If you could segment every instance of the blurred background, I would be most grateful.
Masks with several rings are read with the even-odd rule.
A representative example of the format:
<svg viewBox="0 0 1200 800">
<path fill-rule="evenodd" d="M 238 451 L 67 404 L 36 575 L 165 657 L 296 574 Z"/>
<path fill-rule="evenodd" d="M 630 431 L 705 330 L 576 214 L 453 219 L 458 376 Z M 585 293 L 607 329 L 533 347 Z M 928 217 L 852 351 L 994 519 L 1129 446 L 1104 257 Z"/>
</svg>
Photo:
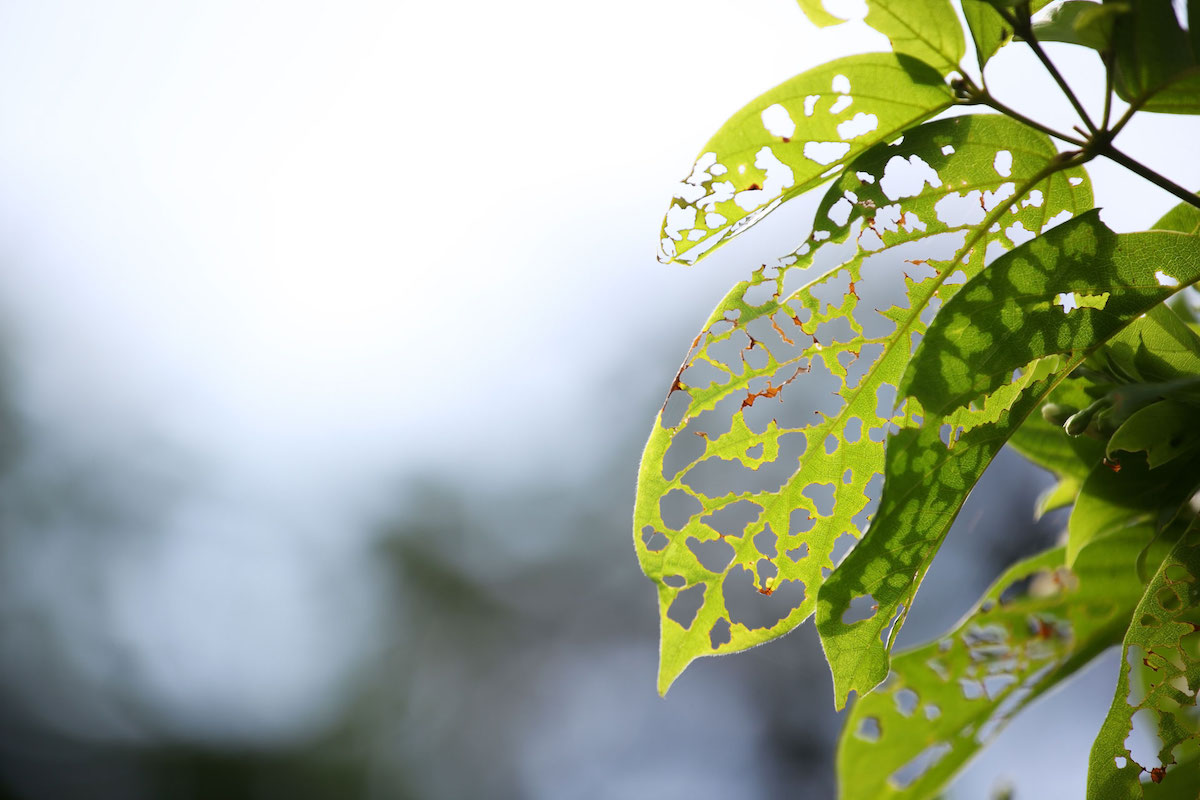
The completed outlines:
<svg viewBox="0 0 1200 800">
<path fill-rule="evenodd" d="M 837 719 L 827 670 L 811 626 L 742 656 L 697 662 L 664 700 L 656 695 L 657 602 L 634 557 L 629 523 L 639 451 L 685 349 L 713 303 L 752 266 L 785 254 L 804 237 L 816 197 L 794 202 L 696 268 L 659 266 L 654 257 L 661 211 L 707 136 L 749 98 L 813 64 L 886 44 L 859 23 L 816 33 L 789 0 L 613 0 L 604 4 L 276 0 L 161 3 L 150 0 L 0 2 L 0 798 L 587 798 L 832 797 Z M 1048 479 L 1005 452 L 965 507 L 901 638 L 921 642 L 953 624 L 1003 566 L 1054 541 L 1063 518 L 1031 522 L 1032 501 Z M 1107 657 L 1013 724 L 952 788 L 951 797 L 981 797 L 1010 784 L 1018 797 L 1081 797 L 1087 750 L 1109 701 L 1117 662 Z M 1107 223 L 1121 231 L 1145 227 L 1175 203 L 1169 196 L 1101 163 L 1091 170 Z M 1125 149 L 1186 185 L 1200 185 L 1200 163 L 1166 165 L 1159 142 L 1195 141 L 1188 120 L 1160 117 L 1129 125 Z M 1011 47 L 988 70 L 996 94 L 1050 122 L 1071 124 L 1062 98 L 1025 96 L 1036 67 Z M 1098 103 L 1095 56 L 1051 46 L 1052 54 Z"/>
</svg>

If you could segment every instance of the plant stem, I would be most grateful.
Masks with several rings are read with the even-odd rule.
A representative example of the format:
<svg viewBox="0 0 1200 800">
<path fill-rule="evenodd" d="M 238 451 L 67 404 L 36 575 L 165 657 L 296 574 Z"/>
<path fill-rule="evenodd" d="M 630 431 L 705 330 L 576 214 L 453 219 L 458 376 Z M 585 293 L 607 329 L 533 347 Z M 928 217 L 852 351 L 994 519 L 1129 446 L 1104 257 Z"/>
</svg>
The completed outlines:
<svg viewBox="0 0 1200 800">
<path fill-rule="evenodd" d="M 1193 206 L 1200 208 L 1200 196 L 1173 182 L 1118 150 L 1109 143 L 1095 150 L 1096 154 L 1104 156 L 1123 166 L 1141 177 L 1167 191 Z"/>
<path fill-rule="evenodd" d="M 1112 99 L 1114 91 L 1114 81 L 1113 58 L 1111 53 L 1107 53 L 1102 56 L 1105 67 L 1106 82 L 1104 104 L 1101 126 L 1101 130 L 1107 131 L 1109 128 L 1110 117 L 1112 108 Z"/>
<path fill-rule="evenodd" d="M 1000 112 L 1034 129 L 1065 142 L 1081 148 L 1085 146 L 1085 142 L 1080 139 L 1054 130 L 1025 116 L 995 99 L 991 95 L 984 93 L 979 96 L 979 102 Z"/>
<path fill-rule="evenodd" d="M 1024 17 L 1020 19 L 996 6 L 996 9 L 1001 15 L 1013 28 L 1015 33 L 1020 35 L 1035 54 L 1058 85 L 1090 132 L 1095 133 L 1097 129 L 1073 91 L 1043 49 L 1033 33 L 1028 17 L 1027 8 Z"/>
</svg>

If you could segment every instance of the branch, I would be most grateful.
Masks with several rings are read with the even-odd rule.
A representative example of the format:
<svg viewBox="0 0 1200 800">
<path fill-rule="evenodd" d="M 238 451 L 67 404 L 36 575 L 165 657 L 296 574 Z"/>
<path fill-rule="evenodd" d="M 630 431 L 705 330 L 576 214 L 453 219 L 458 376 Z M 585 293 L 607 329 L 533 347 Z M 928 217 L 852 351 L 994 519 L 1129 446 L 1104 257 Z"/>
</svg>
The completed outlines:
<svg viewBox="0 0 1200 800">
<path fill-rule="evenodd" d="M 1109 143 L 1096 149 L 1096 153 L 1104 156 L 1123 166 L 1138 175 L 1174 195 L 1190 205 L 1200 208 L 1200 196 L 1173 182 L 1118 150 Z"/>
</svg>

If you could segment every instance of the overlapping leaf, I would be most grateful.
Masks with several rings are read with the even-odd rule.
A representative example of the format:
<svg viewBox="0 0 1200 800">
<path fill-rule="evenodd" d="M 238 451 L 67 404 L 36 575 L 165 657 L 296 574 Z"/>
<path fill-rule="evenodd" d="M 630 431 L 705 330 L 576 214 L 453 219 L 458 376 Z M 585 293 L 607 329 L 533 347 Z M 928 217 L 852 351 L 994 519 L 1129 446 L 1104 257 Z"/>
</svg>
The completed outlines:
<svg viewBox="0 0 1200 800">
<path fill-rule="evenodd" d="M 888 651 L 927 569 L 967 495 L 999 449 L 1024 419 L 1045 401 L 1056 383 L 1082 362 L 1087 353 L 1185 285 L 1200 278 L 1200 239 L 1171 232 L 1114 235 L 1090 212 L 1015 249 L 968 282 L 939 312 L 908 366 L 901 395 L 918 399 L 926 415 L 919 427 L 902 430 L 888 441 L 884 495 L 868 534 L 821 587 L 816 621 L 834 677 L 836 704 L 842 705 L 849 691 L 868 692 L 888 675 Z M 984 394 L 1008 391 L 1012 385 L 1022 386 L 1017 398 L 991 423 L 975 427 L 958 436 L 955 412 L 972 402 L 983 405 Z M 1060 353 L 1055 376 L 1031 381 L 1025 376 L 1005 387 L 1019 369 L 1036 375 L 1035 362 Z M 1072 292 L 1106 300 L 1067 311 L 1053 301 Z M 848 619 L 853 604 L 869 598 L 873 612 L 864 619 Z"/>
<path fill-rule="evenodd" d="M 891 401 L 915 337 L 923 332 L 938 281 L 931 266 L 916 260 L 905 268 L 928 276 L 895 281 L 897 294 L 875 289 L 904 274 L 895 262 L 899 253 L 954 255 L 988 211 L 1012 204 L 995 230 L 987 232 L 965 258 L 945 267 L 969 277 L 983 268 L 985 249 L 1005 250 L 1019 233 L 1040 232 L 1049 222 L 1091 207 L 1090 187 L 1081 171 L 1057 173 L 1018 197 L 1015 187 L 1037 175 L 1057 153 L 1047 138 L 1006 118 L 980 115 L 930 123 L 906 133 L 901 143 L 879 146 L 856 160 L 830 189 L 819 208 L 814 232 L 793 263 L 771 276 L 764 269 L 734 288 L 709 317 L 672 389 L 643 455 L 635 513 L 635 538 L 643 569 L 658 585 L 662 627 L 661 691 L 696 657 L 744 649 L 788 632 L 813 612 L 817 590 L 833 564 L 834 543 L 842 536 L 858 537 L 867 508 L 867 484 L 882 471 L 885 434 L 894 420 Z M 777 605 L 774 621 L 756 627 L 731 616 L 727 596 L 735 584 L 762 593 L 751 599 Z M 846 254 L 844 261 L 788 295 L 783 286 L 828 248 Z M 860 297 L 879 296 L 885 308 L 903 292 L 908 303 L 879 313 L 859 310 Z M 837 390 L 833 404 L 807 396 L 810 384 Z M 674 502 L 686 509 L 672 525 L 663 510 Z M 742 514 L 741 527 L 731 531 L 719 514 Z M 810 423 L 796 408 L 822 412 Z M 941 284 L 941 297 L 952 295 L 956 284 Z M 714 473 L 722 469 L 727 483 L 712 485 Z"/>
<path fill-rule="evenodd" d="M 1180 24 L 1171 0 L 1140 0 L 1122 5 L 1127 11 L 1115 16 L 1113 28 L 1113 41 L 1115 56 L 1116 90 L 1123 99 L 1148 111 L 1190 114 L 1200 113 L 1200 64 L 1193 50 L 1195 36 L 1184 30 Z"/>
<path fill-rule="evenodd" d="M 1179 762 L 1191 760 L 1200 741 L 1194 724 L 1185 724 L 1182 717 L 1196 712 L 1196 698 L 1200 685 L 1200 541 L 1194 528 L 1178 542 L 1154 575 L 1138 605 L 1124 639 L 1123 657 L 1115 697 L 1090 754 L 1088 785 L 1088 800 L 1111 800 L 1155 795 L 1143 789 L 1143 779 L 1154 785 L 1173 775 Z M 1135 758 L 1134 749 L 1142 750 L 1134 735 L 1135 725 L 1155 742 L 1149 754 Z"/>
<path fill-rule="evenodd" d="M 910 55 L 938 69 L 945 75 L 957 69 L 966 48 L 961 27 L 949 0 L 867 0 L 867 12 L 864 22 L 889 38 L 894 52 Z M 820 0 L 799 0 L 799 5 L 814 25 L 824 27 L 838 24 L 847 20 L 828 13 Z"/>
<path fill-rule="evenodd" d="M 691 264 L 728 238 L 743 231 L 785 201 L 822 184 L 841 167 L 876 143 L 893 140 L 900 132 L 945 109 L 954 99 L 938 71 L 911 56 L 877 53 L 842 58 L 804 72 L 755 99 L 727 121 L 703 149 L 689 176 L 682 182 L 663 222 L 660 257 Z"/>
<path fill-rule="evenodd" d="M 1154 533 L 1148 526 L 1125 531 L 1101 548 L 1088 548 L 1072 570 L 1063 566 L 1064 551 L 1058 548 L 1018 563 L 1002 575 L 955 629 L 939 640 L 895 655 L 889 680 L 878 690 L 857 700 L 848 716 L 838 748 L 839 795 L 847 800 L 931 797 L 1023 707 L 1064 680 L 1104 648 L 1119 643 L 1143 588 L 1132 563 Z"/>
</svg>

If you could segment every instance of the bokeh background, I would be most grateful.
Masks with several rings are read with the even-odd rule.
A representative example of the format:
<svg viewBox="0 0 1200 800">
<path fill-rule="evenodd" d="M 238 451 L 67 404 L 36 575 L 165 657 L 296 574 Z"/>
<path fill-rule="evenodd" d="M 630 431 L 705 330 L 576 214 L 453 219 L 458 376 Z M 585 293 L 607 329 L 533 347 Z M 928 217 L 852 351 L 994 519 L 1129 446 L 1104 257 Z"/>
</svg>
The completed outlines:
<svg viewBox="0 0 1200 800">
<path fill-rule="evenodd" d="M 836 55 L 886 47 L 860 23 L 817 33 L 789 0 L 613 0 L 602 4 L 376 1 L 0 1 L 0 798 L 589 798 L 832 797 L 836 733 L 830 682 L 811 626 L 742 656 L 697 662 L 664 700 L 654 693 L 657 627 L 654 593 L 634 559 L 629 523 L 639 449 L 683 353 L 709 308 L 747 268 L 787 253 L 804 235 L 816 198 L 794 202 L 696 268 L 661 267 L 654 257 L 660 213 L 702 142 L 749 97 Z M 1031 522 L 1032 501 L 1048 478 L 1005 452 L 966 505 L 902 637 L 919 642 L 950 626 L 1005 564 L 1054 541 L 1063 518 Z M 1019 797 L 1081 797 L 1087 750 L 1110 699 L 1116 661 L 1106 657 L 1012 725 L 951 789 L 951 797 L 981 798 L 1008 784 Z M 1091 170 L 1107 223 L 1121 231 L 1146 226 L 1174 203 L 1168 195 L 1100 163 Z M 1125 148 L 1186 185 L 1200 185 L 1200 162 L 1171 163 L 1197 130 L 1187 119 L 1156 117 L 1128 126 Z M 1012 47 L 988 70 L 996 94 L 1066 128 L 1071 114 L 1061 96 L 1029 94 L 1038 67 Z M 1101 97 L 1094 55 L 1050 46 L 1092 102 Z"/>
</svg>

